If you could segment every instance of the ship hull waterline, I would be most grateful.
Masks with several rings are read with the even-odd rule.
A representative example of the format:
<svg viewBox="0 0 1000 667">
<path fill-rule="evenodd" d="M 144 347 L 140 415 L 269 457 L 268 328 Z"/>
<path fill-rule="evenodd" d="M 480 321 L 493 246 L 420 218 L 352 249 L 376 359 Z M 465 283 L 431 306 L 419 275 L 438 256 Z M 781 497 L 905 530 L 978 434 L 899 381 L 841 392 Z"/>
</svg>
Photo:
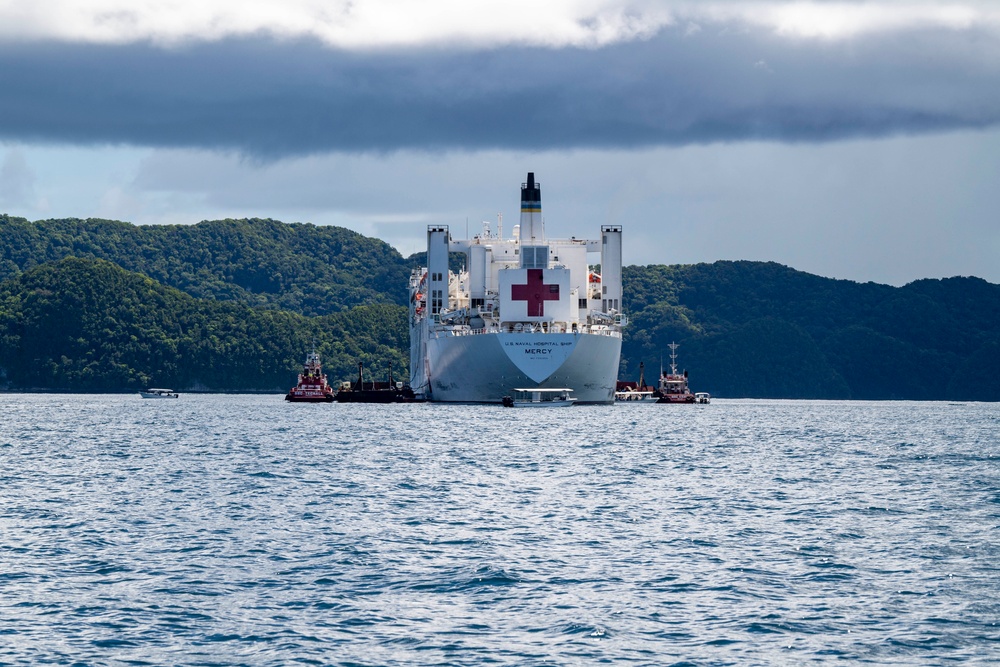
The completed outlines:
<svg viewBox="0 0 1000 667">
<path fill-rule="evenodd" d="M 426 358 L 430 384 L 429 400 L 436 402 L 481 403 L 498 403 L 515 388 L 532 387 L 550 388 L 571 387 L 578 404 L 613 404 L 621 347 L 620 336 L 576 333 L 485 333 L 475 335 L 429 337 L 426 341 Z"/>
<path fill-rule="evenodd" d="M 315 403 L 332 402 L 336 399 L 334 393 L 330 391 L 323 391 L 319 389 L 311 389 L 303 390 L 297 387 L 288 392 L 285 397 L 285 401 L 292 402 Z"/>
</svg>

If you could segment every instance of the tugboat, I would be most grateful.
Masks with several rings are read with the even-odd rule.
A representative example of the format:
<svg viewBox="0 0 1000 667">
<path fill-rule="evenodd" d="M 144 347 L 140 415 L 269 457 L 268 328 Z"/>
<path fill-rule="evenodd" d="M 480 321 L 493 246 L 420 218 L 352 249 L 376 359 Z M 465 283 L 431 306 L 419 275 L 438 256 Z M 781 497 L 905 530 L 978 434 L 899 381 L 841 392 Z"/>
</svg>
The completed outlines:
<svg viewBox="0 0 1000 667">
<path fill-rule="evenodd" d="M 337 402 L 376 403 L 388 403 L 419 402 L 411 388 L 407 383 L 393 381 L 392 366 L 390 361 L 388 382 L 365 381 L 362 362 L 358 362 L 358 379 L 355 383 L 343 382 L 336 396 Z"/>
<path fill-rule="evenodd" d="M 668 346 L 671 350 L 671 364 L 669 373 L 661 370 L 658 391 L 659 395 L 658 404 L 666 403 L 677 404 L 696 404 L 696 395 L 690 391 L 688 384 L 688 374 L 686 370 L 681 374 L 677 373 L 676 356 L 676 350 L 679 345 L 673 342 Z"/>
<path fill-rule="evenodd" d="M 308 354 L 303 370 L 298 376 L 298 384 L 289 391 L 284 400 L 294 402 L 333 402 L 335 398 L 335 391 L 328 385 L 327 376 L 323 373 L 320 358 L 314 347 L 312 352 Z"/>
</svg>

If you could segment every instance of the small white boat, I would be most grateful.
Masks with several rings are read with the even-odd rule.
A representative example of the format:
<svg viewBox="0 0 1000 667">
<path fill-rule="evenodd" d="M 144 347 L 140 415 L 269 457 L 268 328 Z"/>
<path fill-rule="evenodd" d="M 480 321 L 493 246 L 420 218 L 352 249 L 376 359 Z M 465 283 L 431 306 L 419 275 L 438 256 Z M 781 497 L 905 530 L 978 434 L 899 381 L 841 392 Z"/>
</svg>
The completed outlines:
<svg viewBox="0 0 1000 667">
<path fill-rule="evenodd" d="M 504 396 L 501 403 L 506 407 L 529 408 L 570 407 L 578 400 L 571 396 L 573 390 L 569 388 L 516 388 L 512 390 L 514 396 Z"/>
<path fill-rule="evenodd" d="M 156 388 L 151 388 L 139 392 L 142 398 L 146 399 L 167 398 L 179 398 L 179 394 L 170 389 Z"/>
<path fill-rule="evenodd" d="M 695 395 L 695 403 L 700 404 L 709 404 L 711 398 L 709 393 L 701 392 L 696 392 Z"/>
<path fill-rule="evenodd" d="M 624 390 L 624 391 L 615 391 L 615 398 L 616 402 L 656 402 L 658 399 L 653 391 Z"/>
</svg>

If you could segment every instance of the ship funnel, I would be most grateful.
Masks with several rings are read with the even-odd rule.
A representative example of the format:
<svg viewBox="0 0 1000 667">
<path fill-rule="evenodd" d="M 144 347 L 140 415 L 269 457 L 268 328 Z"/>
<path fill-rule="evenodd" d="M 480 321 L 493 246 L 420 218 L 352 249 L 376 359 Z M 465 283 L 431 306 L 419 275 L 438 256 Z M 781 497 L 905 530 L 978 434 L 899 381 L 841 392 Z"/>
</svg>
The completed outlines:
<svg viewBox="0 0 1000 667">
<path fill-rule="evenodd" d="M 520 228 L 522 242 L 530 245 L 538 241 L 542 241 L 541 204 L 540 199 L 540 186 L 535 180 L 533 171 L 527 174 L 527 182 L 522 186 Z"/>
</svg>

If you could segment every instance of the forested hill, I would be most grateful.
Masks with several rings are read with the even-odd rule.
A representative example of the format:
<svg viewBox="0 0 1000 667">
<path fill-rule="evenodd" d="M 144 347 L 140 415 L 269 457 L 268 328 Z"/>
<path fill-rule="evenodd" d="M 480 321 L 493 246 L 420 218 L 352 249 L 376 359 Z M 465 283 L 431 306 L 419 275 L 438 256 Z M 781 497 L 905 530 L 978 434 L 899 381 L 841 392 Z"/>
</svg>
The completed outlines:
<svg viewBox="0 0 1000 667">
<path fill-rule="evenodd" d="M 103 260 L 68 258 L 38 266 L 0 284 L 0 385 L 12 389 L 57 389 L 79 391 L 119 391 L 155 385 L 188 390 L 288 390 L 313 343 L 322 355 L 331 383 L 356 377 L 356 362 L 361 361 L 380 377 L 389 361 L 400 375 L 406 364 L 406 308 L 391 304 L 361 306 L 317 318 L 284 311 L 250 307 L 245 303 L 199 299 Z"/>
<path fill-rule="evenodd" d="M 409 264 L 389 244 L 340 227 L 305 224 L 288 224 L 268 219 L 206 221 L 192 225 L 134 225 L 124 222 L 95 219 L 48 220 L 35 222 L 0 214 L 0 281 L 17 276 L 20 271 L 70 256 L 108 260 L 128 270 L 138 272 L 197 297 L 234 301 L 289 310 L 307 315 L 324 315 L 362 304 L 390 303 L 405 304 Z"/>
<path fill-rule="evenodd" d="M 639 363 L 645 362 L 647 381 L 655 381 L 662 360 L 669 365 L 669 342 L 679 342 L 679 365 L 690 370 L 692 389 L 733 397 L 955 399 L 1000 400 L 1000 286 L 975 278 L 924 279 L 901 287 L 824 278 L 794 270 L 779 264 L 741 261 L 681 266 L 626 267 L 624 274 L 626 311 L 631 315 L 623 346 L 622 376 L 637 380 Z"/>
<path fill-rule="evenodd" d="M 343 229 L 256 219 L 203 222 L 195 225 L 141 226 L 105 220 L 52 220 L 33 223 L 0 215 L 0 389 L 47 388 L 100 391 L 133 389 L 150 382 L 182 389 L 263 390 L 288 388 L 314 337 L 332 381 L 350 379 L 360 360 L 381 377 L 390 360 L 399 377 L 409 373 L 405 302 L 408 271 L 421 257 L 404 258 L 386 243 Z M 679 266 L 631 266 L 624 269 L 624 307 L 631 321 L 624 334 L 621 379 L 637 379 L 640 361 L 645 363 L 647 382 L 654 383 L 662 361 L 669 364 L 669 342 L 679 342 L 679 364 L 691 372 L 692 389 L 729 397 L 1000 400 L 1000 287 L 977 278 L 922 280 L 901 287 L 823 278 L 773 263 L 743 261 Z"/>
</svg>

